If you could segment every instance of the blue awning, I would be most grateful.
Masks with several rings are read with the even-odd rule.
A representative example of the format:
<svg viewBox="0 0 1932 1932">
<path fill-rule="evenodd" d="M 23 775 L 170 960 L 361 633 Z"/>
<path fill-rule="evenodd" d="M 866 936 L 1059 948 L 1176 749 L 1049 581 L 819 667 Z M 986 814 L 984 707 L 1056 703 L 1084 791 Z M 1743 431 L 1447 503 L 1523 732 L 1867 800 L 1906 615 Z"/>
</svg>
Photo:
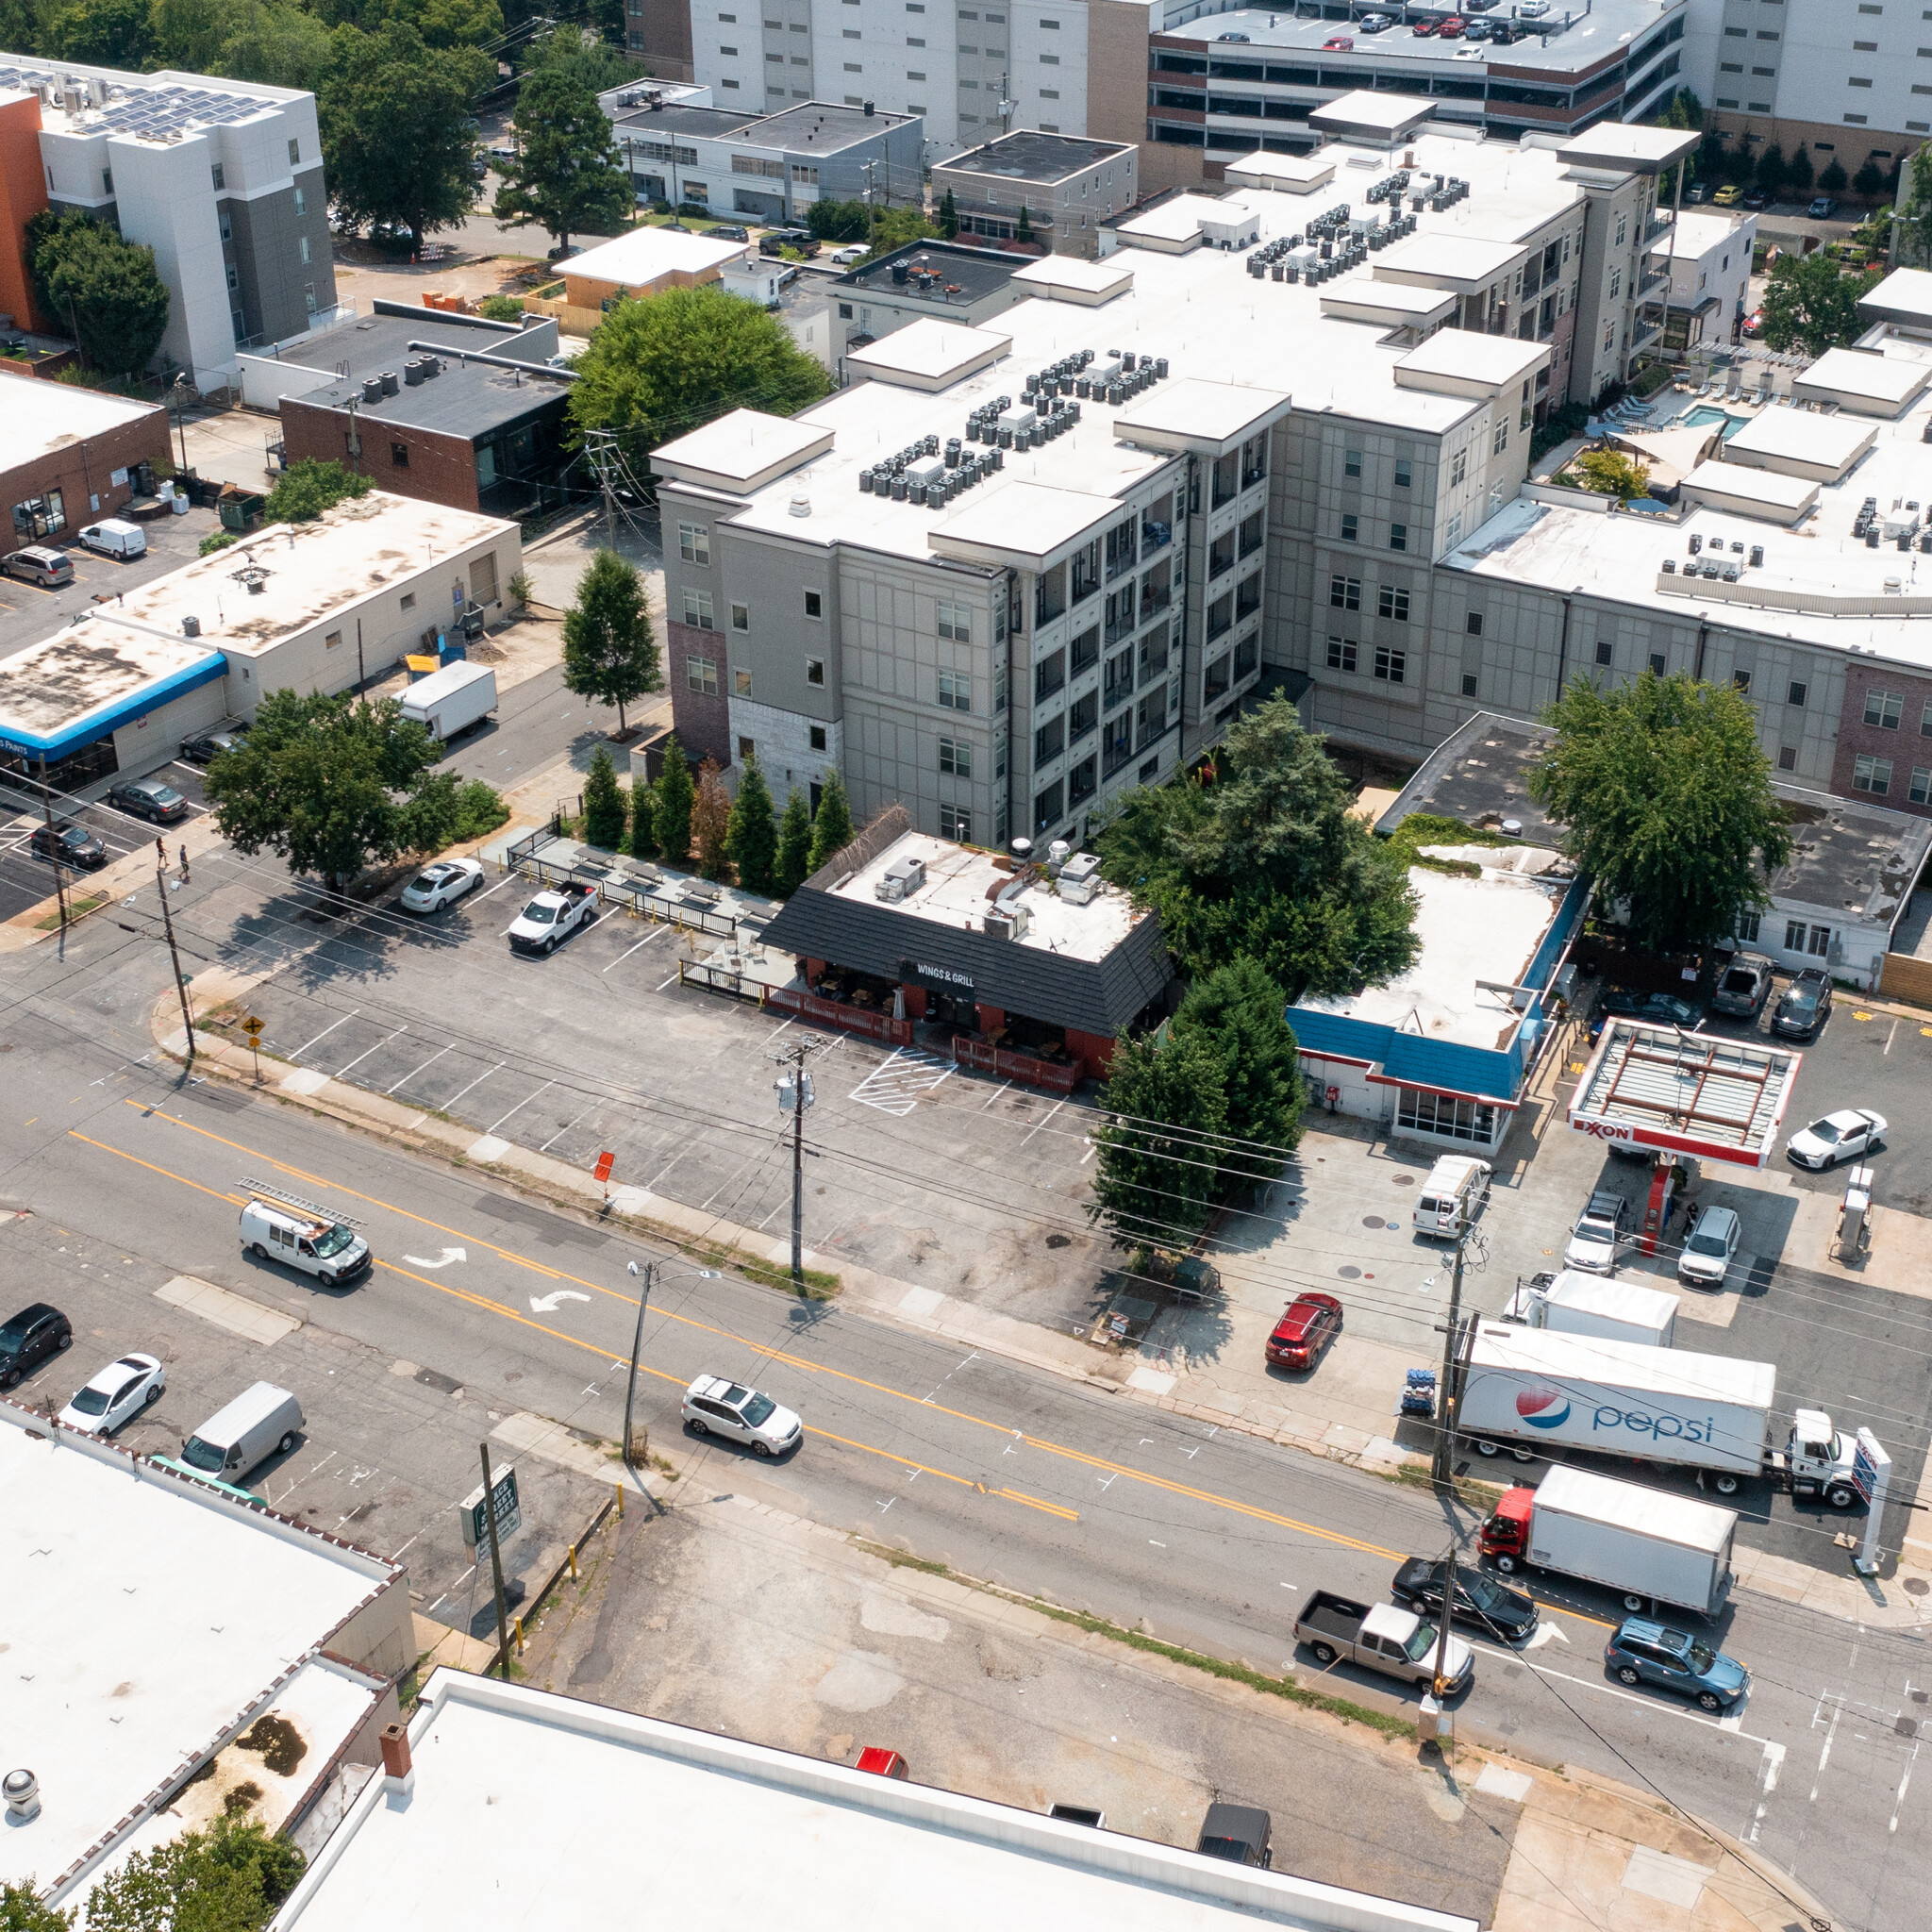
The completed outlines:
<svg viewBox="0 0 1932 1932">
<path fill-rule="evenodd" d="M 133 721 L 156 711 L 172 701 L 226 675 L 226 658 L 220 651 L 210 651 L 192 664 L 147 680 L 118 698 L 92 708 L 54 732 L 43 734 L 15 728 L 0 728 L 0 746 L 33 759 L 58 760 L 95 743 Z M 0 683 L 4 683 L 6 665 L 0 665 Z"/>
</svg>

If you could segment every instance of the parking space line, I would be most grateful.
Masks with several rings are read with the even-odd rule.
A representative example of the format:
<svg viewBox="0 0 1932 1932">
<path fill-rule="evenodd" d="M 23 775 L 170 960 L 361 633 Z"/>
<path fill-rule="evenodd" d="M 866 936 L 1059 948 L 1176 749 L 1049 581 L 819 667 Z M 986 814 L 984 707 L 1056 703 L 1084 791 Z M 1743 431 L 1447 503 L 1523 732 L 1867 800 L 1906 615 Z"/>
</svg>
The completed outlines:
<svg viewBox="0 0 1932 1932">
<path fill-rule="evenodd" d="M 656 991 L 661 991 L 676 981 L 679 975 L 675 973 L 658 986 Z"/>
<path fill-rule="evenodd" d="M 321 1031 L 302 1047 L 297 1049 L 290 1058 L 291 1061 L 297 1059 L 322 1039 L 359 1012 L 358 1008 Z"/>
<path fill-rule="evenodd" d="M 606 974 L 644 945 L 649 944 L 666 929 L 661 927 L 653 931 L 636 942 L 616 959 L 599 971 Z"/>
<path fill-rule="evenodd" d="M 337 1072 L 332 1077 L 339 1079 L 343 1078 L 357 1065 L 394 1039 L 399 1037 L 408 1030 L 407 1024 L 380 1041 Z"/>
<path fill-rule="evenodd" d="M 521 874 L 513 872 L 506 875 L 504 879 L 478 894 L 477 899 L 475 903 L 479 903 L 520 878 Z"/>
<path fill-rule="evenodd" d="M 1043 1128 L 1063 1107 L 1066 1103 L 1062 1100 L 1056 1102 L 1052 1108 L 1022 1137 L 1021 1145 L 1024 1145 L 1031 1138 Z"/>
<path fill-rule="evenodd" d="M 492 1134 L 517 1111 L 556 1084 L 554 1079 L 544 1081 L 542 1086 L 526 1095 L 491 1125 L 486 1131 Z"/>
<path fill-rule="evenodd" d="M 403 1086 L 407 1084 L 454 1047 L 454 1041 L 437 1052 L 414 1070 L 401 1078 L 391 1088 L 385 1091 L 385 1098 L 392 1095 Z"/>
<path fill-rule="evenodd" d="M 455 1103 L 483 1080 L 500 1069 L 508 1062 L 500 1061 L 467 1085 L 446 1104 L 444 1110 L 453 1110 Z"/>
<path fill-rule="evenodd" d="M 547 1153 L 550 1147 L 571 1130 L 594 1108 L 594 1102 L 561 1128 L 537 1151 L 541 1153 Z"/>
</svg>

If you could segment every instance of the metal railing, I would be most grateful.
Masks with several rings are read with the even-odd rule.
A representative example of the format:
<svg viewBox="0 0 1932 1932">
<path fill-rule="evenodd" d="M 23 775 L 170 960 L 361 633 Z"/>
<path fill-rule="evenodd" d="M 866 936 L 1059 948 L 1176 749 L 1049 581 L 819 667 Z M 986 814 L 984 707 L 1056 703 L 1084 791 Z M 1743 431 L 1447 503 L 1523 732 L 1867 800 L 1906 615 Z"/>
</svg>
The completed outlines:
<svg viewBox="0 0 1932 1932">
<path fill-rule="evenodd" d="M 684 931 L 734 940 L 746 932 L 761 931 L 730 915 L 670 898 L 646 882 L 604 874 L 600 869 L 548 861 L 537 857 L 529 847 L 548 835 L 539 832 L 515 842 L 505 854 L 505 871 L 513 871 L 541 886 L 570 884 L 593 886 L 601 903 L 623 908 L 635 916 Z"/>
<path fill-rule="evenodd" d="M 952 1041 L 952 1054 L 956 1063 L 1064 1095 L 1073 1093 L 1084 1076 L 1084 1063 L 1063 1065 L 994 1046 L 991 1042 L 956 1034 Z"/>
</svg>

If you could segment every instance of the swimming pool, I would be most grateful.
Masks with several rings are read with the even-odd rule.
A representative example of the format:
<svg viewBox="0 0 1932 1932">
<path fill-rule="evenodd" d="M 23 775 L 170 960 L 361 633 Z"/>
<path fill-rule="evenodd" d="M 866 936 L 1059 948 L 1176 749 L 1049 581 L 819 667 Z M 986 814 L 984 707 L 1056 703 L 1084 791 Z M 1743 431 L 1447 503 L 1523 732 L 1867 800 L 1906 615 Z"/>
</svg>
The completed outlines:
<svg viewBox="0 0 1932 1932">
<path fill-rule="evenodd" d="M 1722 432 L 1723 440 L 1727 441 L 1740 431 L 1752 419 L 1748 417 L 1732 415 L 1723 408 L 1707 405 L 1698 405 L 1674 421 L 1674 427 L 1704 427 L 1718 424 L 1725 425 Z"/>
</svg>

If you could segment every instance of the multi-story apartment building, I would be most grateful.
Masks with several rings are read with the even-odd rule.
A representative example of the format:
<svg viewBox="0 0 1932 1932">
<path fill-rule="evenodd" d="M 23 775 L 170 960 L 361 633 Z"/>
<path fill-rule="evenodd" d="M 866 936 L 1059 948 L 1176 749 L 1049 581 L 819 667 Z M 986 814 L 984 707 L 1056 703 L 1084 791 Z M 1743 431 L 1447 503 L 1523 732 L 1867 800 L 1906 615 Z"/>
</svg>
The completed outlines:
<svg viewBox="0 0 1932 1932">
<path fill-rule="evenodd" d="M 1132 207 L 1139 198 L 1136 145 L 1024 130 L 1002 137 L 934 166 L 930 192 L 936 199 L 953 193 L 961 234 L 1005 240 L 1016 237 L 1023 211 L 1031 236 L 1057 253 L 1094 256 L 1103 223 Z"/>
<path fill-rule="evenodd" d="M 42 178 L 31 186 L 39 207 L 85 209 L 152 250 L 172 303 L 161 352 L 203 388 L 220 388 L 235 371 L 237 349 L 295 337 L 336 307 L 332 253 L 314 96 L 293 90 L 166 72 L 142 75 L 0 55 L 0 103 L 38 117 L 37 144 Z M 33 211 L 18 182 L 8 183 L 13 210 Z"/>
<path fill-rule="evenodd" d="M 1788 159 L 1804 148 L 1819 173 L 1835 159 L 1851 176 L 1871 159 L 1886 172 L 1932 130 L 1932 29 L 1920 8 L 1890 0 L 1690 0 L 1684 44 L 1684 80 L 1697 92 L 1717 129 L 1757 153 L 1774 141 Z"/>
</svg>

